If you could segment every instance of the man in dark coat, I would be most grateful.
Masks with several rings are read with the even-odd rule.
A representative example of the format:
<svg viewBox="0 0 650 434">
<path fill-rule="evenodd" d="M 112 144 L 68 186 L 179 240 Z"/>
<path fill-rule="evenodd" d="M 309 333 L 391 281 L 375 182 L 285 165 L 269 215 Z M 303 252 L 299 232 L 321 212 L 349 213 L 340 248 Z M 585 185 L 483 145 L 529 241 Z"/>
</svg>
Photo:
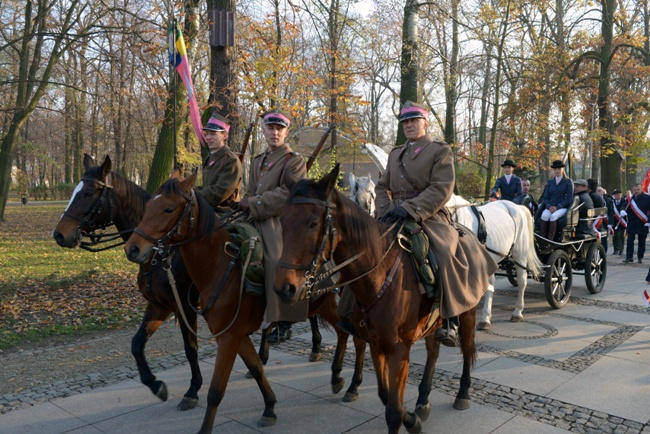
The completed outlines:
<svg viewBox="0 0 650 434">
<path fill-rule="evenodd" d="M 538 205 L 533 196 L 530 192 L 530 179 L 521 179 L 522 189 L 522 195 L 515 199 L 514 202 L 520 205 L 527 207 L 530 211 L 534 217 L 538 207 Z"/>
<path fill-rule="evenodd" d="M 603 195 L 598 194 L 597 190 L 598 188 L 598 180 L 591 178 L 587 179 L 589 196 L 591 197 L 594 207 L 595 208 L 603 208 L 607 206 L 606 202 Z M 600 233 L 600 229 L 606 227 L 606 221 L 604 217 L 600 217 L 593 221 L 593 229 L 594 233 Z M 606 252 L 608 247 L 607 242 L 607 237 L 601 238 L 601 242 Z"/>
<path fill-rule="evenodd" d="M 239 200 L 239 194 L 242 182 L 242 167 L 239 159 L 226 144 L 227 143 L 230 126 L 226 119 L 215 113 L 203 128 L 210 153 L 202 165 L 203 185 L 195 189 L 197 193 L 204 197 L 212 206 L 218 214 L 222 214 L 229 209 L 228 207 Z"/>
<path fill-rule="evenodd" d="M 622 262 L 629 263 L 633 262 L 634 245 L 635 237 L 638 237 L 638 245 L 637 254 L 638 262 L 641 263 L 645 252 L 645 244 L 648 232 L 650 208 L 650 195 L 643 193 L 641 184 L 636 183 L 633 187 L 633 196 L 626 200 L 626 208 L 628 220 L 627 229 L 628 238 L 627 243 L 626 259 Z"/>
<path fill-rule="evenodd" d="M 518 197 L 522 196 L 522 188 L 521 179 L 512 173 L 515 167 L 513 160 L 507 159 L 501 164 L 504 174 L 502 177 L 498 178 L 494 186 L 491 190 L 490 201 L 494 201 L 497 200 L 497 192 L 500 191 L 500 199 L 503 200 L 515 201 Z"/>
<path fill-rule="evenodd" d="M 583 179 L 579 179 L 573 182 L 575 195 L 580 199 L 579 208 L 579 221 L 576 230 L 576 234 L 593 235 L 593 229 L 591 224 L 588 220 L 588 210 L 594 208 L 594 204 L 588 190 L 588 181 Z"/>
<path fill-rule="evenodd" d="M 626 201 L 622 199 L 622 193 L 620 189 L 615 189 L 612 194 L 612 202 L 613 206 L 609 215 L 609 223 L 613 232 L 613 255 L 622 255 L 624 250 L 625 235 L 627 227 L 627 213 L 625 209 L 625 205 Z"/>
</svg>

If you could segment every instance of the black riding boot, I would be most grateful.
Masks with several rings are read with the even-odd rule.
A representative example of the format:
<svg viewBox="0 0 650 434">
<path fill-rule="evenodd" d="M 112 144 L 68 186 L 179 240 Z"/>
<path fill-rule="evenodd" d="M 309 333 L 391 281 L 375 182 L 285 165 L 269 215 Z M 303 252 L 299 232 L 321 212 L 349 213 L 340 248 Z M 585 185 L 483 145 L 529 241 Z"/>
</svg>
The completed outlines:
<svg viewBox="0 0 650 434">
<path fill-rule="evenodd" d="M 292 326 L 291 322 L 279 321 L 276 328 L 270 333 L 267 339 L 269 343 L 274 344 L 280 343 L 285 341 L 291 337 L 291 326 Z"/>
<path fill-rule="evenodd" d="M 557 221 L 550 221 L 548 227 L 548 235 L 546 238 L 550 240 L 555 241 L 556 234 L 557 228 Z"/>
<path fill-rule="evenodd" d="M 548 223 L 550 222 L 543 220 L 540 221 L 539 233 L 542 237 L 547 238 L 548 232 Z"/>
<path fill-rule="evenodd" d="M 442 328 L 438 328 L 434 335 L 435 339 L 445 346 L 451 347 L 455 347 L 459 346 L 458 336 L 459 332 L 459 319 L 458 316 L 443 320 L 444 324 Z"/>
</svg>

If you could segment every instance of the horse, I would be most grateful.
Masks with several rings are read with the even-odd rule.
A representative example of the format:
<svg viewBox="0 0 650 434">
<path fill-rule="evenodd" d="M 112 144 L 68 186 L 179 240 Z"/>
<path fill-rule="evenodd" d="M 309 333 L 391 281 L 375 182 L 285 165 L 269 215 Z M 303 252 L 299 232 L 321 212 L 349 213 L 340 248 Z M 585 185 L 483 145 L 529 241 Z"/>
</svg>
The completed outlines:
<svg viewBox="0 0 650 434">
<path fill-rule="evenodd" d="M 86 153 L 84 159 L 85 172 L 80 183 L 76 187 L 66 209 L 57 224 L 52 235 L 60 247 L 73 248 L 79 245 L 83 236 L 97 237 L 93 231 L 114 225 L 120 233 L 121 239 L 125 242 L 129 237 L 133 228 L 140 222 L 144 213 L 145 204 L 150 198 L 150 194 L 118 173 L 111 171 L 112 161 L 107 155 L 100 166 L 96 166 L 94 160 Z M 141 264 L 137 277 L 138 288 L 147 302 L 142 322 L 132 340 L 131 351 L 135 359 L 141 382 L 150 388 L 153 394 L 163 401 L 168 399 L 167 387 L 163 381 L 158 380 L 149 367 L 145 354 L 146 343 L 172 312 L 179 318 L 181 313 L 174 299 L 167 275 L 161 265 Z M 192 283 L 180 258 L 174 258 L 171 265 L 189 325 L 181 321 L 180 328 L 184 344 L 184 351 L 190 366 L 191 374 L 190 386 L 176 409 L 183 411 L 193 409 L 198 403 L 198 393 L 203 381 L 199 366 L 197 336 L 196 338 L 197 316 L 188 304 L 188 294 Z M 191 299 L 194 303 L 198 299 L 194 293 Z"/>
<path fill-rule="evenodd" d="M 349 177 L 350 193 L 349 198 L 367 212 L 370 216 L 375 217 L 376 212 L 375 209 L 375 185 L 370 175 L 361 177 L 356 177 L 353 173 L 349 173 Z"/>
<path fill-rule="evenodd" d="M 422 431 L 418 409 L 430 407 L 428 399 L 436 360 L 439 354 L 440 344 L 433 337 L 433 332 L 443 324 L 439 314 L 439 303 L 420 293 L 414 268 L 395 241 L 396 233 L 383 223 L 374 219 L 335 189 L 340 167 L 337 163 L 331 172 L 319 180 L 300 180 L 293 186 L 285 209 L 280 218 L 283 236 L 283 249 L 276 273 L 275 291 L 284 302 L 293 303 L 309 295 L 315 279 L 313 273 L 326 258 L 332 258 L 340 275 L 341 286 L 348 285 L 355 295 L 358 304 L 352 319 L 359 327 L 358 334 L 369 343 L 378 384 L 378 394 L 385 407 L 385 416 L 389 433 L 397 433 L 403 423 L 409 432 L 416 433 Z M 471 384 L 470 371 L 477 357 L 474 335 L 476 306 L 460 315 L 460 339 L 463 358 L 463 369 L 459 390 L 454 403 L 455 409 L 467 409 L 470 405 L 469 389 Z M 405 412 L 403 405 L 405 386 L 408 375 L 410 350 L 413 343 L 423 337 L 426 343 L 427 359 L 414 414 Z"/>
<path fill-rule="evenodd" d="M 538 276 L 543 266 L 536 253 L 532 217 L 527 208 L 509 201 L 503 200 L 491 202 L 476 208 L 480 214 L 473 212 L 471 203 L 459 196 L 454 195 L 446 205 L 455 221 L 469 228 L 479 237 L 480 215 L 484 218 L 487 237 L 485 241 L 486 248 L 497 264 L 507 258 L 513 263 L 516 270 L 516 279 L 519 290 L 516 305 L 510 319 L 511 322 L 523 322 L 524 296 L 529 270 L 534 277 Z M 481 330 L 488 330 L 491 325 L 492 307 L 495 279 L 494 274 L 490 279 L 490 286 L 484 295 L 483 306 L 477 328 Z"/>
<path fill-rule="evenodd" d="M 527 283 L 528 270 L 536 278 L 539 274 L 543 266 L 537 255 L 534 244 L 533 221 L 528 209 L 507 201 L 496 201 L 477 207 L 485 221 L 487 237 L 484 244 L 497 264 L 507 258 L 514 264 L 517 284 L 519 288 L 517 302 L 510 319 L 511 322 L 523 322 L 524 296 Z M 471 229 L 479 238 L 480 217 L 472 211 L 472 204 L 460 196 L 454 194 L 446 205 L 455 221 Z M 490 285 L 484 296 L 483 305 L 477 326 L 478 330 L 487 330 L 491 327 L 492 305 L 495 280 L 492 275 Z M 364 197 L 369 197 L 374 191 L 374 185 L 358 183 L 355 194 Z"/>
<path fill-rule="evenodd" d="M 199 433 L 210 433 L 218 407 L 225 394 L 225 389 L 237 354 L 241 357 L 260 389 L 265 403 L 264 411 L 257 425 L 264 426 L 273 425 L 277 419 L 274 410 L 276 399 L 265 375 L 260 357 L 255 351 L 249 335 L 260 328 L 265 310 L 265 304 L 262 297 L 249 294 L 243 290 L 241 268 L 233 265 L 232 257 L 227 250 L 232 240 L 230 233 L 221 225 L 216 225 L 214 212 L 206 200 L 194 193 L 193 186 L 197 175 L 196 171 L 183 180 L 173 176 L 156 191 L 153 199 L 147 203 L 144 216 L 124 248 L 128 259 L 137 263 L 146 263 L 155 251 L 177 248 L 198 291 L 202 314 L 217 342 L 217 353 L 212 378 L 207 397 L 207 408 Z M 309 316 L 319 313 L 324 320 L 334 324 L 337 320 L 334 294 L 329 293 L 309 303 Z M 334 381 L 341 369 L 347 334 L 337 330 L 338 344 L 332 371 L 332 390 L 336 393 Z M 334 364 L 339 364 L 337 373 Z"/>
</svg>

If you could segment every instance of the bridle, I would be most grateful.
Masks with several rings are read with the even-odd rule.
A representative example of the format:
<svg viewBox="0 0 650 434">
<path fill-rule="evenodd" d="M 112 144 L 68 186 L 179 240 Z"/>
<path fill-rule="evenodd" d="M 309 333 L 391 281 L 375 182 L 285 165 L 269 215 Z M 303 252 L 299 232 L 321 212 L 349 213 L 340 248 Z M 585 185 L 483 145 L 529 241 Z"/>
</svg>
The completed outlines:
<svg viewBox="0 0 650 434">
<path fill-rule="evenodd" d="M 149 235 L 137 226 L 133 232 L 148 241 L 154 244 L 153 250 L 160 256 L 163 263 L 163 267 L 170 266 L 169 255 L 171 248 L 186 244 L 195 240 L 188 238 L 194 227 L 195 219 L 192 209 L 196 204 L 196 194 L 192 188 L 189 195 L 184 192 L 180 192 L 181 196 L 186 200 L 186 203 L 180 217 L 173 227 L 162 237 L 157 239 Z M 172 238 L 182 236 L 182 226 L 185 219 L 188 219 L 188 229 L 180 242 L 175 243 L 171 243 Z M 157 261 L 154 254 L 154 258 L 150 261 L 152 265 L 156 265 Z"/>
<path fill-rule="evenodd" d="M 325 222 L 324 222 L 321 242 L 311 262 L 307 264 L 294 264 L 279 260 L 276 266 L 288 269 L 305 270 L 305 281 L 302 286 L 298 290 L 301 295 L 300 299 L 305 298 L 315 298 L 325 293 L 347 285 L 366 276 L 376 270 L 383 261 L 392 248 L 397 238 L 393 240 L 388 248 L 376 265 L 366 272 L 346 282 L 333 285 L 326 288 L 321 288 L 314 291 L 315 286 L 329 278 L 340 270 L 366 254 L 365 250 L 351 257 L 345 261 L 326 271 L 317 275 L 315 274 L 319 266 L 333 260 L 333 255 L 336 248 L 336 234 L 337 230 L 334 224 L 334 220 L 330 210 L 337 207 L 331 200 L 323 200 L 308 198 L 294 198 L 289 200 L 288 204 L 310 204 L 319 206 L 324 208 Z M 397 223 L 393 223 L 380 237 L 383 238 L 394 229 Z M 330 245 L 329 260 L 324 253 L 328 240 Z"/>
</svg>

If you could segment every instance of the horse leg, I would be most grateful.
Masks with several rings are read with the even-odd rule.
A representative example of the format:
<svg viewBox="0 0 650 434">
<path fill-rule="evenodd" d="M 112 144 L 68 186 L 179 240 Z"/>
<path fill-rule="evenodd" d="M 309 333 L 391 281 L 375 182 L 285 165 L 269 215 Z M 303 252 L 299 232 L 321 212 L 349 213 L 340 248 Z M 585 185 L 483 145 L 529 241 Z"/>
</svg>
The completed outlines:
<svg viewBox="0 0 650 434">
<path fill-rule="evenodd" d="M 455 400 L 453 407 L 458 410 L 464 410 L 470 408 L 470 400 L 469 391 L 471 383 L 470 371 L 477 357 L 475 342 L 475 332 L 474 332 L 476 317 L 476 306 L 474 308 L 460 315 L 460 337 L 461 349 L 463 356 L 463 370 L 460 382 L 460 388 Z"/>
<path fill-rule="evenodd" d="M 517 281 L 519 290 L 518 293 L 516 306 L 514 310 L 510 319 L 510 322 L 523 322 L 524 296 L 527 283 L 528 271 L 516 265 L 517 271 Z"/>
<path fill-rule="evenodd" d="M 266 365 L 269 357 L 270 346 L 268 340 L 268 333 L 272 326 L 263 329 L 260 342 L 260 346 L 258 352 L 258 356 L 261 361 L 263 365 Z M 253 378 L 252 374 L 249 369 L 245 375 L 246 378 Z"/>
<path fill-rule="evenodd" d="M 310 362 L 314 362 L 322 360 L 323 354 L 321 347 L 322 336 L 319 330 L 318 319 L 318 315 L 313 315 L 309 317 L 312 334 L 312 350 L 309 359 Z"/>
<path fill-rule="evenodd" d="M 389 433 L 397 433 L 403 424 L 409 433 L 419 433 L 421 430 L 421 423 L 419 417 L 413 413 L 406 413 L 403 406 L 404 397 L 409 365 L 409 348 L 404 344 L 398 344 L 393 347 L 391 352 L 388 356 L 387 364 L 388 370 L 388 399 L 385 411 L 385 415 Z"/>
<path fill-rule="evenodd" d="M 145 347 L 148 340 L 171 313 L 169 310 L 164 310 L 160 307 L 148 301 L 143 319 L 139 328 L 132 340 L 131 352 L 135 359 L 141 382 L 148 387 L 149 387 L 153 394 L 163 401 L 168 400 L 168 395 L 167 388 L 164 382 L 156 379 L 147 362 L 145 354 Z"/>
<path fill-rule="evenodd" d="M 233 367 L 238 350 L 241 344 L 242 337 L 229 335 L 223 335 L 217 339 L 217 352 L 212 377 L 207 396 L 207 406 L 203 421 L 198 434 L 211 434 L 218 407 L 224 396 L 228 380 Z"/>
<path fill-rule="evenodd" d="M 356 353 L 355 358 L 355 364 L 353 376 L 349 387 L 343 399 L 346 402 L 352 402 L 358 400 L 358 388 L 361 384 L 363 380 L 363 371 L 365 354 L 366 342 L 360 339 L 353 338 Z"/>
<path fill-rule="evenodd" d="M 495 278 L 493 274 L 490 278 L 490 283 L 488 286 L 488 288 L 483 297 L 483 307 L 481 313 L 481 318 L 476 328 L 479 330 L 489 330 L 491 326 L 492 307 L 492 303 L 494 292 L 494 288 Z"/>
<path fill-rule="evenodd" d="M 265 408 L 262 417 L 258 422 L 258 426 L 270 426 L 276 423 L 277 417 L 274 412 L 274 406 L 277 401 L 265 374 L 262 363 L 255 353 L 255 350 L 250 337 L 247 336 L 240 344 L 238 352 L 251 374 L 256 381 L 264 398 Z"/>
<path fill-rule="evenodd" d="M 191 309 L 184 309 L 188 320 L 192 327 L 191 331 L 186 325 L 184 321 L 179 321 L 179 323 L 183 339 L 185 353 L 189 363 L 192 377 L 189 388 L 181 401 L 177 406 L 178 410 L 183 411 L 191 409 L 197 406 L 199 400 L 198 396 L 198 392 L 202 385 L 203 380 L 199 365 L 198 350 L 198 345 L 196 333 L 197 327 L 197 314 Z"/>
<path fill-rule="evenodd" d="M 428 399 L 430 394 L 435 367 L 436 362 L 439 355 L 440 347 L 440 342 L 435 339 L 433 335 L 430 335 L 425 338 L 425 342 L 427 353 L 425 368 L 421 381 L 418 388 L 418 398 L 416 402 L 415 413 L 422 421 L 427 420 L 431 411 L 431 405 Z"/>
</svg>

